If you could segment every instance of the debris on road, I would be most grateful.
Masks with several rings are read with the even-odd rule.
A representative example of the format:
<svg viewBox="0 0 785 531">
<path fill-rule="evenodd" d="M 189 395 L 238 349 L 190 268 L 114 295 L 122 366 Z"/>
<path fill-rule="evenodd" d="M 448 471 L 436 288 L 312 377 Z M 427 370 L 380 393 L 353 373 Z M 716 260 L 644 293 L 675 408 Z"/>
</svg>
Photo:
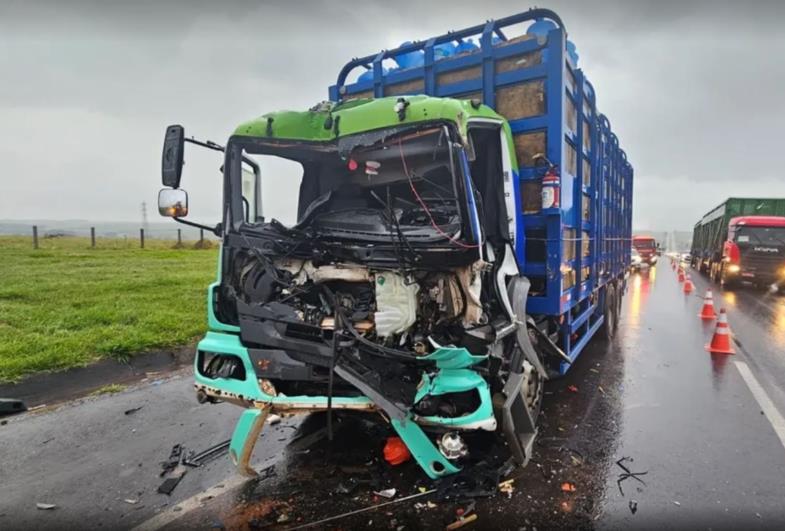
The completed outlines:
<svg viewBox="0 0 785 531">
<path fill-rule="evenodd" d="M 139 407 L 132 408 L 125 411 L 124 410 L 124 415 L 130 415 L 134 413 L 135 413 L 143 408 L 143 406 L 139 406 Z"/>
<path fill-rule="evenodd" d="M 673 500 L 673 504 L 677 506 L 681 506 L 681 503 L 679 501 Z"/>
<path fill-rule="evenodd" d="M 389 488 L 391 489 L 387 489 L 379 491 L 374 491 L 374 494 L 380 496 L 384 498 L 391 499 L 395 497 L 396 493 L 397 492 L 395 488 Z"/>
<path fill-rule="evenodd" d="M 162 471 L 159 476 L 162 477 L 168 473 L 176 468 L 180 463 L 183 453 L 183 446 L 179 444 L 175 444 L 171 449 L 169 458 L 165 461 L 161 462 Z"/>
<path fill-rule="evenodd" d="M 499 491 L 507 495 L 508 498 L 511 498 L 515 490 L 514 483 L 515 479 L 509 479 L 502 482 L 498 484 Z"/>
<path fill-rule="evenodd" d="M 578 392 L 578 387 L 574 385 L 569 385 L 567 388 L 567 390 L 571 392 L 576 393 Z"/>
<path fill-rule="evenodd" d="M 162 494 L 170 495 L 177 486 L 188 470 L 183 466 L 178 465 L 170 474 L 158 488 L 157 491 Z"/>
<path fill-rule="evenodd" d="M 42 503 L 38 502 L 40 503 L 36 503 L 36 508 L 40 510 L 52 510 L 58 507 L 56 506 L 58 505 L 47 503 Z"/>
<path fill-rule="evenodd" d="M 634 500 L 630 500 L 628 505 L 631 512 L 634 515 L 637 511 L 638 502 L 637 501 L 633 499 Z"/>
<path fill-rule="evenodd" d="M 191 451 L 187 453 L 187 456 L 183 458 L 182 463 L 185 465 L 193 467 L 199 467 L 227 453 L 231 440 L 227 440 L 208 448 L 201 452 L 197 453 Z"/>
<path fill-rule="evenodd" d="M 619 490 L 621 495 L 624 496 L 624 493 L 621 484 L 624 481 L 630 478 L 632 478 L 636 480 L 645 486 L 647 484 L 638 476 L 646 475 L 649 471 L 637 472 L 632 472 L 628 467 L 623 464 L 626 461 L 633 462 L 633 459 L 630 457 L 623 457 L 616 461 L 617 466 L 619 466 L 624 472 L 618 476 L 617 482 L 617 486 Z"/>
<path fill-rule="evenodd" d="M 563 482 L 561 485 L 561 490 L 564 492 L 576 492 L 577 488 L 574 483 L 570 482 Z"/>
<path fill-rule="evenodd" d="M 388 437 L 383 450 L 383 454 L 386 462 L 393 466 L 399 465 L 411 459 L 411 454 L 408 448 L 400 437 Z"/>
<path fill-rule="evenodd" d="M 476 513 L 475 513 L 466 517 L 462 517 L 457 520 L 446 526 L 446 531 L 451 531 L 462 527 L 472 522 L 477 521 L 478 517 Z"/>
<path fill-rule="evenodd" d="M 134 505 L 138 503 L 140 501 L 137 499 L 126 498 L 126 499 L 122 500 L 126 503 Z"/>
</svg>

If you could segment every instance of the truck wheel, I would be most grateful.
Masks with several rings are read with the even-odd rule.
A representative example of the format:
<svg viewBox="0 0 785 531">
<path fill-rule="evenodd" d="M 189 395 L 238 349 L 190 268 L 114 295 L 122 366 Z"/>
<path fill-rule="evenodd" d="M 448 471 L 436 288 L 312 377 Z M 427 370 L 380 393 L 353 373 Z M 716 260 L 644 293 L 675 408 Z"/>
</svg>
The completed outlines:
<svg viewBox="0 0 785 531">
<path fill-rule="evenodd" d="M 605 302 L 603 310 L 604 321 L 600 331 L 601 337 L 609 341 L 613 339 L 617 327 L 616 318 L 617 317 L 616 310 L 617 306 L 616 297 L 616 291 L 615 286 L 610 282 L 605 289 Z"/>
</svg>

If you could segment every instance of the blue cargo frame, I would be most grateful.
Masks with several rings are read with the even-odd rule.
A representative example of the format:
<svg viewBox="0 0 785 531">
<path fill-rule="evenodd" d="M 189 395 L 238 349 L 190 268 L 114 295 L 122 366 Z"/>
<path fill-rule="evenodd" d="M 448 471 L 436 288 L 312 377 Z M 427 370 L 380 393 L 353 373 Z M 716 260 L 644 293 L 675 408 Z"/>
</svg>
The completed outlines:
<svg viewBox="0 0 785 531">
<path fill-rule="evenodd" d="M 525 275 L 533 282 L 526 309 L 530 315 L 556 317 L 559 346 L 574 360 L 602 324 L 607 284 L 614 281 L 621 291 L 630 262 L 633 170 L 608 119 L 597 111 L 594 89 L 566 52 L 567 34 L 563 23 L 555 13 L 546 9 L 532 9 L 526 12 L 349 61 L 340 72 L 336 84 L 329 89 L 330 100 L 336 101 L 360 97 L 381 97 L 393 94 L 424 94 L 441 97 L 476 98 L 497 111 L 497 95 L 500 90 L 532 82 L 543 83 L 544 113 L 508 120 L 513 136 L 535 133 L 544 134 L 546 157 L 560 168 L 561 203 L 559 207 L 532 211 L 523 209 L 527 195 L 538 195 L 533 199 L 538 203 L 543 170 L 534 166 L 525 166 L 519 157 L 515 178 L 520 195 L 521 211 L 516 213 L 516 255 Z M 507 39 L 504 30 L 512 25 L 539 20 L 550 20 L 554 25 L 545 38 Z M 479 49 L 468 53 L 436 59 L 437 46 L 447 43 L 460 43 L 471 37 L 479 37 Z M 423 65 L 386 72 L 382 63 L 411 52 L 423 54 Z M 537 64 L 499 72 L 497 62 L 535 52 L 540 54 Z M 441 74 L 468 70 L 477 73 L 477 77 L 439 84 Z M 358 67 L 372 71 L 372 78 L 347 85 L 347 76 Z M 570 365 L 562 363 L 558 371 L 563 374 Z M 395 86 L 406 87 L 406 92 L 394 92 Z"/>
</svg>

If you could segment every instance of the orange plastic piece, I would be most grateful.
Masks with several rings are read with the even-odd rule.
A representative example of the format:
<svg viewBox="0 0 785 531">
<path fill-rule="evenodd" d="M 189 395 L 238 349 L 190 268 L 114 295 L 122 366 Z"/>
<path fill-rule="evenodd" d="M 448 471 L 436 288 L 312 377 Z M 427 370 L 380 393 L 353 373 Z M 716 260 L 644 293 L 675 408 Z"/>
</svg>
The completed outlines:
<svg viewBox="0 0 785 531">
<path fill-rule="evenodd" d="M 383 450 L 384 458 L 390 465 L 397 466 L 411 459 L 411 453 L 400 437 L 389 437 Z"/>
</svg>

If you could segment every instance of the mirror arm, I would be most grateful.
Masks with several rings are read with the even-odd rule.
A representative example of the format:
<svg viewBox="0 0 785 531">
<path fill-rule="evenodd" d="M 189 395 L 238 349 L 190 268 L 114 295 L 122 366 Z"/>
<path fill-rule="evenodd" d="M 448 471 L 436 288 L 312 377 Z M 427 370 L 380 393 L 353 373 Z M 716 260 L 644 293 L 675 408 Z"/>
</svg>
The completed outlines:
<svg viewBox="0 0 785 531">
<path fill-rule="evenodd" d="M 206 230 L 211 232 L 219 237 L 223 236 L 221 234 L 222 226 L 220 223 L 213 227 L 185 220 L 181 218 L 177 217 L 173 217 L 174 221 L 185 225 L 194 227 Z"/>
</svg>

